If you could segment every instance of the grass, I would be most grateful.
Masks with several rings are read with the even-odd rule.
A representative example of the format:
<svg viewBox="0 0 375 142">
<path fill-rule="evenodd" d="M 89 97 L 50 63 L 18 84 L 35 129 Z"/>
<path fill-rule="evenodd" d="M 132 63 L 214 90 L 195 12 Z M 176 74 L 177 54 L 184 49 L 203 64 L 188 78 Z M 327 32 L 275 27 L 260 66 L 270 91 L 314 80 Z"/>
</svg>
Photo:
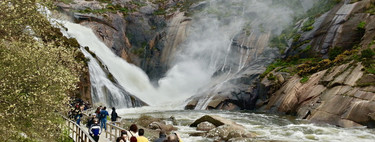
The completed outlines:
<svg viewBox="0 0 375 142">
<path fill-rule="evenodd" d="M 366 22 L 362 21 L 357 25 L 357 29 L 362 30 L 360 29 L 365 29 L 366 25 Z"/>
<path fill-rule="evenodd" d="M 305 22 L 304 22 L 302 27 L 301 28 L 302 31 L 310 31 L 314 28 L 313 24 L 315 23 L 315 19 L 313 18 L 307 18 L 309 19 Z"/>
</svg>

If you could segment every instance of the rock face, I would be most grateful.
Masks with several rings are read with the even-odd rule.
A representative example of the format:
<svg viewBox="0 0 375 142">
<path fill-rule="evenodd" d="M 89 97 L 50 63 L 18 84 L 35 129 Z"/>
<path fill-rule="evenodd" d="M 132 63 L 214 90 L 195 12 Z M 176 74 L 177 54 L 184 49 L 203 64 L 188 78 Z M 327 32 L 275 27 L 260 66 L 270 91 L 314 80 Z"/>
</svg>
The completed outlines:
<svg viewBox="0 0 375 142">
<path fill-rule="evenodd" d="M 271 72 L 275 75 L 283 75 L 281 80 L 278 76 L 276 80 L 271 81 L 267 78 L 263 79 L 259 85 L 260 98 L 257 102 L 257 108 L 271 112 L 281 112 L 286 114 L 295 115 L 300 118 L 309 120 L 316 123 L 327 123 L 343 127 L 351 127 L 366 126 L 371 128 L 375 127 L 373 118 L 374 110 L 374 86 L 369 82 L 374 82 L 374 75 L 364 71 L 364 63 L 355 61 L 330 67 L 329 69 L 320 71 L 312 74 L 307 82 L 301 83 L 302 77 L 295 75 L 291 77 L 280 72 Z M 313 50 L 307 53 L 327 57 L 329 53 L 335 47 L 341 47 L 344 49 L 352 49 L 354 45 L 364 48 L 373 47 L 371 43 L 375 36 L 373 29 L 375 18 L 374 16 L 364 11 L 373 5 L 373 0 L 364 0 L 359 2 L 343 1 L 328 12 L 315 19 L 314 29 L 301 33 L 301 37 L 298 42 L 307 41 L 304 45 L 290 49 L 286 55 L 286 58 L 299 56 L 312 57 L 303 53 L 301 54 L 300 50 L 309 45 Z M 364 26 L 359 26 L 361 22 Z"/>
<path fill-rule="evenodd" d="M 78 86 L 77 94 L 81 95 L 78 97 L 85 101 L 90 103 L 91 104 L 92 104 L 91 91 L 90 75 L 89 72 L 86 72 L 85 74 L 80 77 L 80 81 L 78 85 Z"/>
<path fill-rule="evenodd" d="M 272 94 L 267 105 L 261 109 L 276 111 L 296 115 L 300 118 L 306 119 L 318 123 L 327 123 L 344 127 L 354 127 L 363 126 L 374 127 L 375 120 L 372 116 L 375 112 L 374 106 L 375 104 L 375 93 L 366 89 L 369 87 L 359 87 L 357 86 L 364 77 L 368 77 L 368 75 L 364 75 L 362 63 L 348 63 L 340 66 L 337 66 L 329 70 L 321 71 L 312 75 L 309 80 L 305 84 L 300 83 L 301 77 L 294 76 L 290 79 L 276 92 Z"/>
<path fill-rule="evenodd" d="M 235 37 L 232 44 L 230 56 L 238 57 L 234 59 L 240 62 L 237 67 L 228 68 L 228 70 L 236 70 L 240 68 L 238 72 L 229 73 L 224 79 L 221 75 L 223 75 L 225 71 L 218 71 L 213 75 L 214 80 L 223 81 L 223 83 L 215 84 L 206 88 L 191 99 L 184 109 L 212 109 L 235 110 L 245 109 L 250 110 L 255 108 L 256 101 L 258 97 L 255 83 L 258 81 L 258 76 L 263 73 L 266 68 L 275 58 L 279 56 L 277 49 L 273 48 L 267 47 L 267 43 L 269 42 L 271 34 L 269 33 L 252 34 L 248 35 L 243 33 Z M 203 101 L 205 105 L 200 105 Z"/>
<path fill-rule="evenodd" d="M 109 3 L 105 3 L 98 1 L 75 0 L 74 3 L 66 4 L 61 2 L 56 4 L 61 12 L 71 16 L 73 20 L 83 25 L 90 27 L 97 35 L 115 54 L 131 63 L 132 63 L 143 69 L 149 76 L 151 80 L 160 78 L 165 72 L 168 69 L 169 59 L 181 42 L 185 40 L 186 36 L 186 28 L 190 21 L 183 12 L 178 11 L 169 13 L 166 15 L 155 14 L 159 5 L 146 1 L 141 1 L 137 4 L 127 0 L 123 1 L 113 1 Z M 175 2 L 171 0 L 166 1 L 167 7 L 173 7 L 182 2 Z M 125 8 L 129 11 L 122 12 Z"/>
</svg>

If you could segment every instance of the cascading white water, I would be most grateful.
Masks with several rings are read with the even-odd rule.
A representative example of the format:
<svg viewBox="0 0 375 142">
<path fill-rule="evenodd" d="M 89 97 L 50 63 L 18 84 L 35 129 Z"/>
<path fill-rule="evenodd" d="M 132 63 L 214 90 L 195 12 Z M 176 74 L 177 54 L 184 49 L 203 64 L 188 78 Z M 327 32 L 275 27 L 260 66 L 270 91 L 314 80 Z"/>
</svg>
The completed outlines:
<svg viewBox="0 0 375 142">
<path fill-rule="evenodd" d="M 91 29 L 78 24 L 73 23 L 65 21 L 66 22 L 62 22 L 64 26 L 68 29 L 67 33 L 71 36 L 76 38 L 80 45 L 89 47 L 90 51 L 94 52 L 97 56 L 108 69 L 110 73 L 111 73 L 121 86 L 125 88 L 128 92 L 135 95 L 142 100 L 151 105 L 153 105 L 154 100 L 159 100 L 157 99 L 161 97 L 154 94 L 155 88 L 151 84 L 147 75 L 139 68 L 134 65 L 128 63 L 124 60 L 117 56 L 102 42 L 98 39 Z M 103 95 L 102 93 L 98 95 Z"/>
<path fill-rule="evenodd" d="M 90 74 L 91 88 L 92 98 L 93 102 L 100 102 L 109 107 L 124 107 L 128 108 L 130 107 L 141 106 L 140 103 L 131 98 L 130 94 L 124 90 L 121 86 L 115 84 L 111 81 L 109 80 L 107 75 L 98 62 L 94 57 L 83 48 L 81 48 L 81 50 L 85 56 L 85 57 L 89 59 L 88 65 Z"/>
<path fill-rule="evenodd" d="M 68 30 L 68 34 L 76 38 L 82 46 L 88 46 L 91 51 L 94 52 L 122 87 L 127 91 L 140 99 L 150 105 L 161 105 L 173 103 L 180 104 L 193 95 L 201 88 L 208 85 L 227 81 L 231 76 L 231 71 L 237 72 L 245 67 L 247 63 L 248 57 L 233 55 L 231 50 L 234 39 L 244 29 L 244 25 L 251 26 L 251 31 L 258 33 L 264 32 L 263 30 L 271 31 L 275 33 L 280 33 L 283 26 L 287 25 L 292 19 L 291 16 L 292 12 L 287 8 L 272 6 L 272 2 L 255 0 L 240 0 L 234 1 L 208 0 L 209 4 L 202 12 L 193 17 L 193 22 L 189 36 L 175 56 L 171 69 L 166 73 L 166 77 L 159 80 L 159 88 L 154 88 L 146 74 L 139 68 L 118 57 L 96 37 L 94 33 L 89 28 L 69 22 L 62 23 Z M 227 72 L 224 77 L 220 77 L 212 78 L 213 74 L 219 69 L 223 72 Z M 244 48 L 245 56 L 253 56 L 246 51 L 251 49 Z"/>
</svg>

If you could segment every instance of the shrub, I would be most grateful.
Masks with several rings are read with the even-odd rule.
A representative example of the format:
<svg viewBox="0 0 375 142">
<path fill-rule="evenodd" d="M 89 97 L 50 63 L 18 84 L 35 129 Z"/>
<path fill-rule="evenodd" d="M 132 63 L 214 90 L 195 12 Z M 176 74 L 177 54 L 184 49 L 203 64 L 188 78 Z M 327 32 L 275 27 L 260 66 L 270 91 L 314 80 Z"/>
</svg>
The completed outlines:
<svg viewBox="0 0 375 142">
<path fill-rule="evenodd" d="M 361 30 L 365 29 L 366 25 L 366 22 L 363 21 L 361 22 L 357 25 L 357 29 L 360 30 Z"/>
<path fill-rule="evenodd" d="M 328 53 L 329 58 L 330 60 L 334 60 L 336 57 L 337 56 L 341 54 L 342 52 L 343 54 L 343 48 L 341 47 L 334 47 L 330 49 Z"/>
<path fill-rule="evenodd" d="M 304 83 L 308 82 L 309 78 L 309 76 L 304 76 L 300 81 L 300 83 Z"/>
<path fill-rule="evenodd" d="M 366 49 L 361 51 L 361 58 L 368 58 L 366 59 L 372 58 L 375 54 L 375 53 L 372 49 L 368 48 Z"/>
</svg>

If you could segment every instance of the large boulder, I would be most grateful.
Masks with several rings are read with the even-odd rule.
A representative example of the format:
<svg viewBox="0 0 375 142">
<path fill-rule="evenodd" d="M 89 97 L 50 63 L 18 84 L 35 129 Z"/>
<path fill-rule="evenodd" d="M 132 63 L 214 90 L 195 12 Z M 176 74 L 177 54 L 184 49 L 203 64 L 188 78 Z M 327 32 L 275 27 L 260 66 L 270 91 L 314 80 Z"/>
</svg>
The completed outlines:
<svg viewBox="0 0 375 142">
<path fill-rule="evenodd" d="M 211 130 L 207 133 L 207 137 L 221 140 L 228 141 L 229 139 L 238 138 L 249 138 L 256 137 L 256 134 L 252 133 L 249 132 L 242 128 L 231 125 L 223 125 Z"/>
<path fill-rule="evenodd" d="M 174 125 L 168 124 L 169 125 L 159 122 L 153 122 L 149 124 L 148 127 L 149 129 L 156 130 L 172 131 L 176 130 L 178 129 L 173 126 Z"/>
<path fill-rule="evenodd" d="M 219 141 L 228 141 L 229 139 L 236 138 L 248 138 L 255 137 L 256 135 L 247 131 L 244 126 L 238 124 L 233 121 L 214 115 L 206 115 L 200 118 L 190 125 L 192 127 L 199 127 L 202 125 L 206 125 L 206 124 L 210 126 L 209 130 L 206 135 L 207 137 L 212 138 Z M 211 129 L 211 128 L 216 126 L 216 128 Z"/>
<path fill-rule="evenodd" d="M 216 128 L 216 126 L 209 122 L 203 122 L 197 125 L 197 130 L 202 131 L 208 131 L 212 129 Z"/>
<path fill-rule="evenodd" d="M 244 126 L 238 124 L 233 121 L 229 120 L 219 116 L 215 115 L 206 115 L 198 119 L 189 126 L 192 127 L 197 127 L 198 125 L 199 124 L 203 122 L 208 122 L 216 126 L 217 127 L 224 125 L 229 125 L 241 128 L 244 128 Z"/>
</svg>

